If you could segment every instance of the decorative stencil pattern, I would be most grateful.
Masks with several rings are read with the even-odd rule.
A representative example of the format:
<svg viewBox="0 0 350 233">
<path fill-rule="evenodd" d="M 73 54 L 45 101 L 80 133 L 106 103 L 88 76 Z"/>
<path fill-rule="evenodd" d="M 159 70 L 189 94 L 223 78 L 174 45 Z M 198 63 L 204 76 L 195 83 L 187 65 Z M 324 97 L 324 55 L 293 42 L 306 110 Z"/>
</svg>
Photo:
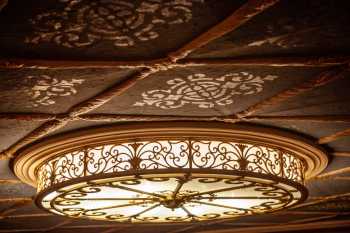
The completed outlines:
<svg viewBox="0 0 350 233">
<path fill-rule="evenodd" d="M 148 41 L 160 37 L 157 26 L 162 25 L 182 24 L 192 20 L 192 8 L 194 2 L 200 2 L 203 0 L 150 0 L 138 1 L 106 0 L 95 1 L 81 0 L 61 0 L 59 1 L 67 5 L 62 12 L 53 11 L 40 14 L 31 20 L 35 31 L 33 35 L 26 38 L 26 43 L 31 43 L 38 44 L 42 42 L 52 42 L 69 48 L 78 47 L 83 47 L 91 45 L 101 41 L 112 41 L 115 47 L 124 46 L 132 46 L 141 41 Z"/>
<path fill-rule="evenodd" d="M 142 93 L 142 101 L 136 102 L 133 106 L 144 106 L 146 105 L 153 106 L 163 109 L 180 108 L 187 104 L 195 105 L 200 108 L 212 108 L 218 105 L 228 105 L 233 103 L 233 96 L 238 95 L 251 95 L 261 92 L 265 81 L 272 81 L 278 77 L 274 75 L 256 76 L 247 72 L 239 72 L 235 73 L 230 73 L 217 78 L 208 77 L 204 74 L 194 74 L 184 78 L 177 78 L 167 81 L 169 88 L 160 90 L 152 90 Z"/>
<path fill-rule="evenodd" d="M 26 93 L 31 99 L 31 106 L 37 107 L 41 105 L 44 106 L 55 104 L 55 100 L 54 97 L 59 96 L 67 96 L 74 95 L 78 92 L 76 91 L 75 86 L 83 83 L 85 81 L 82 79 L 60 80 L 46 75 L 39 76 L 27 76 L 26 78 L 30 80 L 34 80 L 34 84 L 31 89 L 26 91 Z"/>
</svg>

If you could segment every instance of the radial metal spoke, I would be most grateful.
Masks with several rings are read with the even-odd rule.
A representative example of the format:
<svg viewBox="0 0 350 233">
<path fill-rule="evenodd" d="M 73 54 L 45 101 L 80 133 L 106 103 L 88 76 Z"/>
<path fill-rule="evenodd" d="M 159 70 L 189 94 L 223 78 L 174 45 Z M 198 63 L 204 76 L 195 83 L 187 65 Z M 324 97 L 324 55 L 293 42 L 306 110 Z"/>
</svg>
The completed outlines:
<svg viewBox="0 0 350 233">
<path fill-rule="evenodd" d="M 86 201 L 84 200 L 91 201 L 89 200 L 98 201 L 112 201 L 117 200 L 115 201 L 122 200 L 147 200 L 156 201 L 160 199 L 156 198 L 133 198 L 129 197 L 131 198 L 73 198 L 75 199 L 71 198 L 64 198 L 67 200 L 78 200 L 80 201 L 82 200 Z"/>
<path fill-rule="evenodd" d="M 197 216 L 191 213 L 188 209 L 183 206 L 180 207 L 189 215 L 187 216 L 194 218 L 192 217 L 197 217 Z"/>
<path fill-rule="evenodd" d="M 186 196 L 188 197 L 202 196 L 201 195 L 216 193 L 221 192 L 234 190 L 247 188 L 252 187 L 254 187 L 254 184 L 247 184 L 249 185 L 244 185 L 233 187 L 232 186 L 228 188 L 225 188 L 213 190 L 197 193 Z"/>
<path fill-rule="evenodd" d="M 134 218 L 140 215 L 153 209 L 161 205 L 162 204 L 157 204 L 155 205 L 150 207 L 138 213 L 131 216 L 131 218 Z"/>
<path fill-rule="evenodd" d="M 220 204 L 211 203 L 198 201 L 191 201 L 189 202 L 200 204 L 212 206 L 224 208 L 239 210 L 248 211 L 247 209 L 240 208 L 229 206 L 224 205 Z"/>
<path fill-rule="evenodd" d="M 223 196 L 221 197 L 197 197 L 193 199 L 197 200 L 210 199 L 210 200 L 221 199 L 235 199 L 233 200 L 242 199 L 279 199 L 283 197 L 259 197 L 249 196 L 235 197 L 231 197 Z"/>
<path fill-rule="evenodd" d="M 182 187 L 185 182 L 186 184 L 186 181 L 181 179 L 179 179 L 176 187 L 174 191 L 173 192 L 172 196 L 175 200 L 176 196 Z"/>
<path fill-rule="evenodd" d="M 154 203 L 153 201 L 151 202 L 145 202 L 131 203 L 127 204 L 119 205 L 104 207 L 103 207 L 92 209 L 87 210 L 89 211 L 103 210 L 110 209 L 119 208 L 124 207 L 137 205 L 144 204 L 149 204 Z"/>
<path fill-rule="evenodd" d="M 120 189 L 124 189 L 125 190 L 139 193 L 151 196 L 154 196 L 160 198 L 167 198 L 163 195 L 157 194 L 156 193 L 152 193 L 137 189 L 127 187 L 118 185 L 116 185 L 112 186 Z"/>
</svg>

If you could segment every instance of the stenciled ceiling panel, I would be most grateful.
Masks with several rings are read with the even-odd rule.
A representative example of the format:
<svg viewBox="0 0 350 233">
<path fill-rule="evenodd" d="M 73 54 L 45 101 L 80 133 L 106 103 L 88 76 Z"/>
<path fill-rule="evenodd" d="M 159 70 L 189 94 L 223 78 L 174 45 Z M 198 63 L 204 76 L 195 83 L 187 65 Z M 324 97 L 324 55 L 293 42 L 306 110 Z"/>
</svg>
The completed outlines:
<svg viewBox="0 0 350 233">
<path fill-rule="evenodd" d="M 312 78 L 323 70 L 322 68 L 301 68 L 297 69 L 284 67 L 285 68 L 257 67 L 251 66 L 239 68 L 235 67 L 218 65 L 213 67 L 209 66 L 191 66 L 175 68 L 159 72 L 139 82 L 126 93 L 120 96 L 114 98 L 108 103 L 90 113 L 116 113 L 127 114 L 174 115 L 228 115 L 236 113 L 261 100 L 269 97 L 283 90 Z"/>
<path fill-rule="evenodd" d="M 1 81 L 0 84 L 0 90 L 2 94 L 0 101 L 0 112 L 31 112 L 54 113 L 66 112 L 73 105 L 93 96 L 112 85 L 119 82 L 135 72 L 133 69 L 91 69 L 80 69 L 76 70 L 66 69 L 5 69 L 0 70 Z"/>
<path fill-rule="evenodd" d="M 154 0 L 138 0 L 134 1 L 118 0 L 104 0 L 100 1 L 80 0 L 76 1 L 56 0 L 51 1 L 41 0 L 12 0 L 3 10 L 0 16 L 0 48 L 4 57 L 48 58 L 64 59 L 65 58 L 86 60 L 97 59 L 109 60 L 114 59 L 138 60 L 163 57 L 167 53 L 180 47 L 185 43 L 219 22 L 245 2 L 241 0 L 237 1 L 224 0 L 220 1 L 208 0 L 166 0 L 162 1 Z"/>
</svg>

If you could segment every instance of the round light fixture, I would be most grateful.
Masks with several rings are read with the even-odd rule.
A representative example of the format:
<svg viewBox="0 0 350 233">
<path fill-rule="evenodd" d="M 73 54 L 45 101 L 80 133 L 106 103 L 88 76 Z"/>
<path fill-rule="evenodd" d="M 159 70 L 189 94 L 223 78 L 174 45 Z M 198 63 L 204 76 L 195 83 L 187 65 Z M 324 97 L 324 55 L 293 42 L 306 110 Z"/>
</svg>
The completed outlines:
<svg viewBox="0 0 350 233">
<path fill-rule="evenodd" d="M 136 223 L 159 223 L 213 220 L 265 213 L 285 209 L 303 201 L 307 196 L 304 180 L 316 175 L 326 167 L 328 160 L 324 152 L 313 144 L 296 136 L 269 129 L 249 126 L 240 126 L 222 123 L 206 123 L 172 122 L 123 125 L 90 129 L 54 137 L 30 146 L 19 152 L 14 162 L 14 171 L 21 180 L 36 187 L 38 192 L 36 199 L 37 205 L 53 213 L 73 217 Z"/>
</svg>

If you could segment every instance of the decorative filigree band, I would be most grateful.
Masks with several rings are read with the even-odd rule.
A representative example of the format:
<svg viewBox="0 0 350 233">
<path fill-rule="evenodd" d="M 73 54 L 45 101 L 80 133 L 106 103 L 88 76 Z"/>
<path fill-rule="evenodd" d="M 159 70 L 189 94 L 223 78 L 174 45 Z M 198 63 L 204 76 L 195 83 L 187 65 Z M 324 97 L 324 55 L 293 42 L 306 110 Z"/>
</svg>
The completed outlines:
<svg viewBox="0 0 350 233">
<path fill-rule="evenodd" d="M 302 184 L 304 180 L 304 172 L 305 168 L 302 160 L 291 152 L 281 148 L 273 148 L 261 145 L 225 141 L 216 139 L 214 140 L 207 140 L 192 138 L 177 138 L 179 139 L 146 141 L 136 141 L 117 144 L 111 144 L 85 148 L 58 156 L 46 162 L 39 168 L 38 173 L 39 180 L 38 185 L 38 192 L 57 184 L 77 178 L 95 175 L 130 171 L 136 174 L 148 170 L 171 169 L 189 169 L 193 170 L 208 169 L 230 171 L 245 171 L 276 176 L 297 182 Z"/>
</svg>

